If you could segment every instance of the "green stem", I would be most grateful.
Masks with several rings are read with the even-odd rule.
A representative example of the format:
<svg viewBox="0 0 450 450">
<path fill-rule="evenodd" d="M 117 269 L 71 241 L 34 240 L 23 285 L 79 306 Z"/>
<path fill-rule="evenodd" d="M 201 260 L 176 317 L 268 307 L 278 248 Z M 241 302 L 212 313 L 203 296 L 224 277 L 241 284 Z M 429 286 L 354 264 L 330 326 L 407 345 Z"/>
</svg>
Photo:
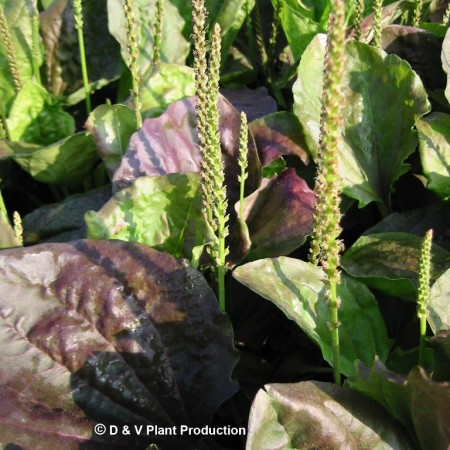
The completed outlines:
<svg viewBox="0 0 450 450">
<path fill-rule="evenodd" d="M 332 279 L 334 280 L 330 280 L 329 295 L 330 324 L 331 332 L 331 341 L 333 362 L 333 366 L 334 380 L 336 384 L 341 384 L 340 357 L 339 330 L 338 309 L 339 305 L 339 301 L 337 296 L 336 287 L 336 280 Z"/>
<path fill-rule="evenodd" d="M 79 50 L 81 67 L 82 71 L 82 76 L 85 94 L 86 110 L 88 117 L 91 112 L 91 103 L 89 82 L 85 50 L 83 30 L 82 0 L 74 0 L 74 4 L 75 22 L 78 35 Z"/>
</svg>

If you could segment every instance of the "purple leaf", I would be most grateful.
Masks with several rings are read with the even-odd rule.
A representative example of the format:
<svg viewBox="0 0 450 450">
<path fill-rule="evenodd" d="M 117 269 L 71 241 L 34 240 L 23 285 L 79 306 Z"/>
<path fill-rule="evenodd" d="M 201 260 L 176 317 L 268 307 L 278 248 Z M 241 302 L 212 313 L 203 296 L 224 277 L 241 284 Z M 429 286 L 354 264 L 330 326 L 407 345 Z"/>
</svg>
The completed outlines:
<svg viewBox="0 0 450 450">
<path fill-rule="evenodd" d="M 131 184 L 138 176 L 153 175 L 161 175 L 180 172 L 200 172 L 200 156 L 197 145 L 195 98 L 191 97 L 171 103 L 164 114 L 156 118 L 145 120 L 142 129 L 132 135 L 130 143 L 120 166 L 114 174 L 113 180 L 117 187 L 121 189 Z M 225 168 L 225 176 L 230 204 L 239 197 L 239 184 L 237 177 L 240 172 L 238 164 L 240 115 L 224 97 L 219 96 L 220 128 L 222 151 Z M 255 145 L 250 135 L 249 144 L 249 176 L 246 182 L 246 188 L 248 193 L 252 192 L 259 186 L 261 178 L 261 170 Z"/>
<path fill-rule="evenodd" d="M 267 257 L 275 257 L 289 254 L 303 243 L 306 237 L 312 230 L 312 221 L 315 203 L 315 197 L 313 192 L 308 186 L 305 181 L 297 176 L 293 168 L 289 168 L 281 174 L 270 179 L 264 179 L 259 189 L 251 195 L 245 199 L 244 216 L 248 225 L 252 248 L 246 260 L 249 261 Z"/>
<path fill-rule="evenodd" d="M 248 122 L 255 120 L 276 112 L 277 110 L 277 105 L 275 100 L 268 95 L 268 90 L 264 87 L 259 87 L 256 89 L 250 89 L 244 86 L 244 87 L 235 90 L 225 89 L 221 89 L 221 93 L 234 107 L 239 112 L 244 111 L 247 116 Z"/>
<path fill-rule="evenodd" d="M 141 245 L 114 241 L 83 241 L 65 244 L 45 244 L 28 248 L 5 250 L 0 253 L 0 438 L 1 443 L 13 442 L 27 449 L 78 449 L 81 442 L 110 443 L 101 448 L 114 448 L 113 444 L 121 444 L 128 448 L 143 448 L 160 439 L 152 436 L 137 443 L 120 435 L 110 437 L 96 436 L 93 430 L 94 423 L 173 426 L 179 424 L 206 425 L 219 405 L 237 390 L 230 377 L 235 361 L 230 327 L 226 316 L 220 314 L 215 297 L 200 273 L 178 262 L 170 256 Z M 168 448 L 185 448 L 190 446 L 170 441 Z"/>
<path fill-rule="evenodd" d="M 255 140 L 262 166 L 265 167 L 273 161 L 284 155 L 297 155 L 305 165 L 309 163 L 309 153 L 305 150 L 307 147 L 302 128 L 297 118 L 294 114 L 287 112 L 278 112 L 253 121 L 249 125 L 249 129 Z"/>
</svg>

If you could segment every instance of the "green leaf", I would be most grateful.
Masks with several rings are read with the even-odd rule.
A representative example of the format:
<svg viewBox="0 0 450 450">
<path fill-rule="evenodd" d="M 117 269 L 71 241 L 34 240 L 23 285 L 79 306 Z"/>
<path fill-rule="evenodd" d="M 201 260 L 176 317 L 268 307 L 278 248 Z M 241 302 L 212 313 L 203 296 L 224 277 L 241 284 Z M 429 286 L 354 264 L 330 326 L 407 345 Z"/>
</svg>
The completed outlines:
<svg viewBox="0 0 450 450">
<path fill-rule="evenodd" d="M 167 255 L 140 245 L 121 242 L 81 240 L 66 244 L 45 244 L 24 249 L 4 250 L 0 253 L 0 434 L 0 442 L 26 449 L 112 449 L 125 448 L 141 450 L 156 442 L 162 448 L 198 448 L 192 436 L 169 435 L 163 436 L 145 430 L 149 424 L 179 428 L 181 424 L 199 427 L 207 425 L 220 404 L 236 392 L 237 387 L 230 377 L 236 361 L 230 324 L 226 316 L 220 313 L 215 296 L 200 273 Z M 94 432 L 95 423 L 113 424 L 119 427 L 143 425 L 142 433 L 99 434 Z"/>
<path fill-rule="evenodd" d="M 9 219 L 3 210 L 0 210 L 0 249 L 10 248 L 17 247 L 21 246 L 21 244 L 15 235 L 14 230 L 10 223 Z"/>
<path fill-rule="evenodd" d="M 0 148 L 5 147 L 13 152 L 13 159 L 26 171 L 32 175 L 35 179 L 44 183 L 53 184 L 53 183 L 61 186 L 74 187 L 80 186 L 85 178 L 92 173 L 93 168 L 98 159 L 98 154 L 93 140 L 91 135 L 85 132 L 81 132 L 55 143 L 45 147 L 29 144 L 14 142 L 0 141 Z"/>
<path fill-rule="evenodd" d="M 59 100 L 57 99 L 44 88 L 30 80 L 24 86 L 17 95 L 12 105 L 10 112 L 10 116 L 7 122 L 11 140 L 27 143 L 37 144 L 43 146 L 51 144 L 69 136 L 75 132 L 75 121 L 71 115 L 63 111 Z"/>
<path fill-rule="evenodd" d="M 350 275 L 361 280 L 370 287 L 402 299 L 416 302 L 417 296 L 419 259 L 422 237 L 407 233 L 395 232 L 393 233 L 381 233 L 360 237 L 345 253 L 341 259 L 341 266 Z M 450 265 L 450 253 L 438 246 L 433 244 L 431 258 L 431 282 L 434 283 Z"/>
<path fill-rule="evenodd" d="M 326 295 L 325 274 L 321 268 L 293 258 L 280 257 L 255 261 L 241 266 L 233 271 L 233 277 L 263 297 L 277 305 L 289 319 L 293 320 L 321 348 L 324 359 L 332 364 L 331 334 L 328 327 L 329 315 Z M 387 336 L 385 326 L 374 297 L 362 283 L 344 275 L 338 289 L 338 295 L 341 300 L 339 315 L 340 325 L 339 330 L 342 373 L 348 376 L 355 373 L 354 361 L 358 359 L 371 364 L 377 354 L 384 361 L 387 357 L 391 344 Z"/>
<path fill-rule="evenodd" d="M 439 331 L 436 335 L 428 339 L 427 342 L 428 346 L 431 347 L 434 352 L 436 361 L 435 366 L 433 370 L 433 379 L 436 381 L 441 381 L 450 380 L 450 329 Z"/>
<path fill-rule="evenodd" d="M 88 232 L 88 237 L 92 239 L 119 239 L 131 242 L 139 242 L 162 251 L 166 251 L 176 257 L 191 258 L 193 248 L 206 242 L 206 230 L 202 210 L 202 200 L 200 182 L 200 173 L 178 173 L 161 176 L 138 177 L 131 186 L 120 191 L 97 212 L 90 211 L 85 216 Z"/>
<path fill-rule="evenodd" d="M 447 75 L 447 85 L 445 91 L 445 96 L 450 103 L 450 29 L 448 29 L 445 35 L 442 47 L 441 57 L 442 65 L 444 71 Z"/>
<path fill-rule="evenodd" d="M 89 192 L 68 197 L 62 202 L 46 205 L 36 209 L 32 212 L 23 217 L 24 238 L 25 244 L 51 242 L 68 242 L 73 240 L 86 238 L 86 228 L 84 218 L 84 214 L 90 210 L 98 210 L 108 201 L 111 196 L 111 185 L 106 185 Z"/>
<path fill-rule="evenodd" d="M 357 450 L 377 449 L 406 450 L 412 449 L 411 444 L 404 431 L 376 402 L 346 388 L 325 382 L 308 381 L 295 384 L 269 384 L 257 392 L 250 411 L 247 450 L 342 449 L 347 448 Z"/>
<path fill-rule="evenodd" d="M 32 56 L 32 18 L 38 14 L 33 2 L 26 0 L 0 0 L 0 4 L 4 11 L 10 34 L 10 38 L 14 48 L 14 55 L 16 64 L 23 84 L 32 78 L 33 73 Z M 0 91 L 1 97 L 0 108 L 0 112 L 3 116 L 7 116 L 16 92 L 6 56 L 6 50 L 3 44 L 3 37 L 0 47 Z M 37 63 L 42 64 L 42 60 Z"/>
<path fill-rule="evenodd" d="M 164 10 L 162 28 L 161 61 L 165 63 L 185 64 L 190 48 L 190 44 L 183 36 L 182 31 L 186 24 L 185 20 L 181 16 L 175 5 L 169 1 L 164 2 Z M 145 73 L 152 65 L 154 34 L 154 26 L 156 6 L 156 0 L 136 0 L 135 5 L 135 12 L 138 41 L 138 63 L 140 68 L 141 74 Z M 128 62 L 129 58 L 127 47 L 127 36 L 125 24 L 125 17 L 122 2 L 115 0 L 107 0 L 108 16 L 108 25 L 110 32 L 120 44 L 123 59 Z"/>
<path fill-rule="evenodd" d="M 419 132 L 419 152 L 424 173 L 428 180 L 428 188 L 445 200 L 450 199 L 450 115 L 435 112 L 422 119 L 417 122 L 417 128 Z"/>
<path fill-rule="evenodd" d="M 420 79 L 407 63 L 395 55 L 388 55 L 383 51 L 361 43 L 349 41 L 346 47 L 346 57 L 347 65 L 343 82 L 344 88 L 343 132 L 344 138 L 339 150 L 339 167 L 344 192 L 350 197 L 358 200 L 360 208 L 373 201 L 383 203 L 385 208 L 389 207 L 392 184 L 409 168 L 403 162 L 414 150 L 417 144 L 417 137 L 412 128 L 420 117 L 430 109 L 425 90 Z M 311 43 L 303 56 L 298 69 L 298 78 L 293 88 L 295 104 L 294 111 L 303 126 L 307 143 L 313 155 L 317 157 L 317 152 L 320 130 L 323 61 L 326 40 L 324 35 L 319 35 Z"/>
<path fill-rule="evenodd" d="M 56 0 L 52 6 L 40 14 L 41 30 L 45 50 L 49 89 L 53 93 L 59 95 L 73 94 L 70 99 L 70 103 L 73 104 L 84 99 L 85 95 L 82 83 L 82 76 L 78 41 L 74 18 L 73 1 L 65 0 Z M 83 0 L 82 4 L 83 16 L 83 32 L 89 79 L 92 90 L 98 89 L 113 80 L 119 77 L 123 69 L 120 52 L 120 46 L 108 31 L 107 0 Z"/>
<path fill-rule="evenodd" d="M 87 130 L 91 133 L 95 141 L 97 148 L 110 177 L 112 176 L 119 166 L 125 153 L 132 134 L 136 131 L 135 116 L 133 111 L 125 105 L 100 105 L 91 113 L 85 125 Z"/>
<path fill-rule="evenodd" d="M 141 83 L 139 92 L 139 96 L 143 113 L 143 118 L 153 117 L 160 114 L 165 111 L 169 104 L 186 97 L 191 97 L 195 95 L 195 87 L 194 72 L 192 68 L 182 65 L 161 63 L 156 68 L 151 70 L 144 78 Z"/>
<path fill-rule="evenodd" d="M 435 334 L 442 330 L 450 330 L 450 269 L 448 269 L 438 278 L 431 288 L 428 309 L 429 314 L 427 318 L 429 324 L 434 334 Z"/>
<path fill-rule="evenodd" d="M 408 429 L 411 435 L 417 438 L 421 449 L 446 449 L 450 440 L 450 386 L 448 382 L 438 382 L 430 379 L 424 370 L 419 367 L 414 368 L 407 377 L 402 377 L 386 369 L 381 363 L 377 362 L 370 370 L 360 366 L 357 377 L 347 381 L 351 388 L 372 398 L 381 404 Z"/>
<path fill-rule="evenodd" d="M 304 2 L 295 0 L 284 0 L 280 17 L 282 26 L 293 54 L 295 60 L 299 60 L 302 56 L 305 50 L 315 36 L 319 33 L 324 33 L 326 30 L 326 25 L 327 17 L 331 8 L 331 2 L 328 0 L 321 0 L 317 2 L 308 1 Z"/>
</svg>

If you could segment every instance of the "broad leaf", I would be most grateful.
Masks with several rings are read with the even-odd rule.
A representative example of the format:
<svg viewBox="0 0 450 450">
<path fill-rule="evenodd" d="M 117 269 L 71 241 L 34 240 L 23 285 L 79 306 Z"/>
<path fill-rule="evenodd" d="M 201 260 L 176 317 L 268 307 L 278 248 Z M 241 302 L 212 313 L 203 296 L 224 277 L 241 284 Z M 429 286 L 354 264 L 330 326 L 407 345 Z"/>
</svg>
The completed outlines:
<svg viewBox="0 0 450 450">
<path fill-rule="evenodd" d="M 445 93 L 446 98 L 450 103 L 450 29 L 447 31 L 443 42 L 441 56 L 442 66 L 447 75 L 447 83 Z"/>
<path fill-rule="evenodd" d="M 394 55 L 388 55 L 383 51 L 361 43 L 349 41 L 346 47 L 346 69 L 343 81 L 344 89 L 343 130 L 344 138 L 339 150 L 339 166 L 344 192 L 350 197 L 358 200 L 360 208 L 373 201 L 384 204 L 385 208 L 389 207 L 392 185 L 408 168 L 403 162 L 414 150 L 417 144 L 417 138 L 412 129 L 419 117 L 430 110 L 425 90 L 420 79 L 407 63 Z M 308 146 L 313 155 L 317 155 L 320 127 L 323 61 L 325 49 L 325 35 L 319 35 L 312 42 L 304 54 L 299 66 L 297 80 L 293 88 L 295 102 L 294 110 L 304 129 Z"/>
<path fill-rule="evenodd" d="M 236 384 L 229 380 L 235 360 L 230 326 L 226 317 L 219 312 L 216 299 L 200 273 L 177 262 L 170 256 L 139 245 L 120 242 L 75 241 L 70 244 L 45 244 L 27 249 L 5 250 L 0 253 L 0 339 L 1 343 L 0 378 L 0 441 L 5 444 L 13 443 L 27 449 L 79 449 L 81 445 L 96 448 L 113 448 L 120 444 L 125 447 L 142 449 L 154 442 L 167 449 L 195 447 L 191 438 L 173 436 L 168 438 L 152 435 L 145 437 L 96 435 L 93 429 L 95 423 L 111 424 L 176 426 L 182 424 L 201 426 L 208 423 L 219 404 L 235 392 Z"/>
<path fill-rule="evenodd" d="M 13 228 L 10 223 L 9 219 L 3 210 L 0 209 L 0 249 L 16 247 L 20 247 L 20 243 L 15 234 Z"/>
<path fill-rule="evenodd" d="M 436 112 L 418 121 L 417 126 L 419 133 L 419 149 L 423 171 L 429 182 L 427 187 L 445 200 L 450 199 L 450 115 Z"/>
<path fill-rule="evenodd" d="M 25 244 L 30 244 L 50 242 L 67 242 L 78 239 L 82 239 L 86 237 L 86 228 L 84 218 L 84 214 L 90 210 L 98 210 L 108 201 L 111 196 L 111 185 L 107 185 L 89 192 L 68 197 L 62 202 L 46 205 L 36 209 L 32 212 L 23 217 L 24 238 Z"/>
<path fill-rule="evenodd" d="M 174 63 L 183 65 L 189 52 L 190 44 L 182 35 L 182 30 L 186 25 L 185 21 L 180 15 L 175 5 L 167 0 L 164 4 L 164 10 L 162 28 L 161 61 L 165 63 Z M 135 10 L 136 26 L 138 38 L 138 63 L 142 75 L 153 63 L 154 25 L 156 14 L 156 0 L 137 0 L 135 3 Z M 125 17 L 122 2 L 115 0 L 107 0 L 108 16 L 108 26 L 110 32 L 120 44 L 123 59 L 128 62 L 129 58 L 127 47 L 127 33 L 125 23 Z"/>
<path fill-rule="evenodd" d="M 0 4 L 4 13 L 10 35 L 10 39 L 13 45 L 15 62 L 19 73 L 20 79 L 23 85 L 32 78 L 33 71 L 32 62 L 32 17 L 36 17 L 38 13 L 33 2 L 26 0 L 0 0 Z M 6 117 L 8 113 L 16 93 L 15 87 L 7 59 L 6 54 L 6 50 L 2 39 L 2 45 L 0 45 L 0 91 L 1 95 L 0 110 L 0 114 Z M 42 64 L 42 60 L 38 60 L 38 65 Z"/>
<path fill-rule="evenodd" d="M 441 65 L 440 59 L 441 57 L 442 39 L 427 31 L 411 26 L 391 25 L 383 29 L 381 46 L 388 54 L 393 53 L 409 62 L 414 71 L 419 75 L 425 86 L 429 89 L 441 89 L 445 86 L 446 80 L 445 74 L 442 70 L 438 70 Z"/>
<path fill-rule="evenodd" d="M 320 267 L 295 259 L 283 257 L 255 261 L 241 266 L 233 271 L 234 278 L 260 295 L 274 303 L 316 343 L 320 346 L 324 359 L 332 364 L 331 338 L 328 323 L 330 319 L 327 304 L 325 280 L 326 276 Z M 339 320 L 342 324 L 339 328 L 341 363 L 341 372 L 347 376 L 355 373 L 354 361 L 358 359 L 368 364 L 372 363 L 377 354 L 384 360 L 388 354 L 391 344 L 375 299 L 368 289 L 361 283 L 343 274 L 341 283 L 338 287 L 338 295 L 341 300 L 341 306 L 339 310 Z"/>
<path fill-rule="evenodd" d="M 91 135 L 87 133 L 81 132 L 55 143 L 45 147 L 35 145 L 4 141 L 0 141 L 0 147 L 6 147 L 13 152 L 13 158 L 22 168 L 33 176 L 37 180 L 49 184 L 53 183 L 62 186 L 75 187 L 81 185 L 84 178 L 91 174 L 94 166 L 99 157 L 93 140 Z"/>
<path fill-rule="evenodd" d="M 59 95 L 73 93 L 82 90 L 72 98 L 71 103 L 82 100 L 84 96 L 77 32 L 75 26 L 73 2 L 66 0 L 57 0 L 40 16 L 41 26 L 41 31 L 45 48 L 47 72 L 49 79 L 49 87 L 52 92 Z M 108 30 L 107 0 L 83 0 L 82 4 L 83 14 L 83 32 L 89 79 L 93 84 L 93 89 L 99 88 L 120 75 L 122 71 L 122 65 L 119 46 Z"/>
<path fill-rule="evenodd" d="M 119 189 L 128 185 L 139 176 L 200 171 L 200 156 L 197 145 L 195 98 L 191 97 L 171 103 L 165 112 L 159 117 L 145 120 L 142 128 L 131 137 L 129 146 L 120 166 L 114 175 L 113 179 L 115 184 Z M 238 164 L 240 119 L 240 115 L 224 97 L 220 95 L 219 102 L 221 144 L 225 169 L 225 177 L 229 199 L 229 205 L 234 204 L 239 197 L 239 182 L 237 178 L 240 171 Z M 259 186 L 261 178 L 261 170 L 255 145 L 251 135 L 249 135 L 249 163 L 248 172 L 249 176 L 246 182 L 246 195 L 250 194 Z"/>
<path fill-rule="evenodd" d="M 27 143 L 37 144 L 43 146 L 54 143 L 69 136 L 75 132 L 75 122 L 72 116 L 62 110 L 60 101 L 47 91 L 46 89 L 32 81 L 28 81 L 17 95 L 11 107 L 8 125 L 11 140 Z"/>
<path fill-rule="evenodd" d="M 450 269 L 448 269 L 439 277 L 433 285 L 430 291 L 428 310 L 429 314 L 427 318 L 430 326 L 432 330 L 435 334 L 442 330 L 450 330 Z"/>
<path fill-rule="evenodd" d="M 248 122 L 250 122 L 270 114 L 276 113 L 277 109 L 277 105 L 275 101 L 268 93 L 267 89 L 264 87 L 260 87 L 256 89 L 250 89 L 246 87 L 242 87 L 238 89 L 221 89 L 220 92 L 233 106 L 239 112 L 243 111 L 246 114 Z"/>
<path fill-rule="evenodd" d="M 346 388 L 329 383 L 308 381 L 295 384 L 268 384 L 256 394 L 250 413 L 248 436 L 246 450 L 301 449 L 347 449 L 361 450 L 382 448 L 388 450 L 410 450 L 411 444 L 404 431 L 376 402 Z"/>
<path fill-rule="evenodd" d="M 140 100 L 144 118 L 154 117 L 164 112 L 169 104 L 186 97 L 191 97 L 195 95 L 195 87 L 194 72 L 192 68 L 182 65 L 161 63 L 157 67 L 150 70 L 141 82 L 139 93 Z"/>
<path fill-rule="evenodd" d="M 299 60 L 302 56 L 305 50 L 311 41 L 318 33 L 322 33 L 326 31 L 326 23 L 328 15 L 331 9 L 331 2 L 328 0 L 321 0 L 317 2 L 301 2 L 294 0 L 286 0 L 283 4 L 280 17 L 283 30 L 287 38 L 295 60 Z"/>
<path fill-rule="evenodd" d="M 380 403 L 409 430 L 412 436 L 416 436 L 421 449 L 446 449 L 450 440 L 450 382 L 437 382 L 430 379 L 423 369 L 419 367 L 414 368 L 407 377 L 401 377 L 385 368 L 379 361 L 370 371 L 360 365 L 357 377 L 349 382 L 351 388 L 364 394 L 376 400 Z"/>
<path fill-rule="evenodd" d="M 290 168 L 271 179 L 263 179 L 261 186 L 257 190 L 244 200 L 244 218 L 248 227 L 252 245 L 250 251 L 245 260 L 249 261 L 269 257 L 274 257 L 287 255 L 302 245 L 307 235 L 311 233 L 315 202 L 314 192 L 307 186 L 306 182 L 297 176 L 294 169 Z M 240 208 L 238 202 L 236 209 Z"/>
<path fill-rule="evenodd" d="M 262 166 L 264 167 L 283 155 L 297 155 L 305 165 L 309 163 L 309 157 L 302 128 L 294 114 L 287 112 L 279 112 L 267 115 L 259 119 L 252 121 L 249 125 L 249 129 L 255 140 Z"/>
<path fill-rule="evenodd" d="M 434 352 L 435 356 L 435 366 L 433 372 L 433 379 L 436 381 L 441 381 L 450 380 L 450 329 L 440 331 L 434 336 L 427 341 L 428 346 L 432 348 Z"/>
<path fill-rule="evenodd" d="M 416 302 L 417 296 L 419 259 L 420 255 L 420 249 L 423 238 L 409 233 L 380 233 L 361 237 L 353 245 L 341 258 L 341 266 L 350 275 L 363 281 L 369 286 L 402 299 Z M 431 256 L 431 283 L 435 282 L 450 265 L 450 253 L 436 245 L 433 245 Z"/>
<path fill-rule="evenodd" d="M 200 175 L 196 173 L 174 173 L 163 176 L 140 177 L 129 187 L 118 192 L 96 213 L 92 211 L 87 213 L 85 217 L 89 239 L 119 239 L 131 242 L 138 242 L 171 254 L 176 257 L 183 257 L 191 259 L 193 248 L 207 243 L 206 228 L 202 211 L 202 199 L 200 183 Z"/>
<path fill-rule="evenodd" d="M 100 105 L 91 113 L 85 125 L 87 129 L 92 135 L 95 141 L 97 148 L 109 175 L 112 176 L 119 166 L 126 151 L 130 138 L 136 129 L 135 116 L 133 111 L 125 105 Z"/>
</svg>

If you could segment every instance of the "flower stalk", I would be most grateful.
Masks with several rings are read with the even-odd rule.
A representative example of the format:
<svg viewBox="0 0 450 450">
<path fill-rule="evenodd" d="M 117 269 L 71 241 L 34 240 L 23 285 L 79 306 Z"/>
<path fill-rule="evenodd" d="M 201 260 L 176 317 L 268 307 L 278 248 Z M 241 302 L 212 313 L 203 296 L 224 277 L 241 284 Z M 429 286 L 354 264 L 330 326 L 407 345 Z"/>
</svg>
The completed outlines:
<svg viewBox="0 0 450 450">
<path fill-rule="evenodd" d="M 74 0 L 74 11 L 75 25 L 77 30 L 79 47 L 80 59 L 82 74 L 83 84 L 85 93 L 86 111 L 88 116 L 91 112 L 92 108 L 91 107 L 90 88 L 89 84 L 87 64 L 86 59 L 84 38 L 83 31 L 83 25 L 82 0 Z"/>
<path fill-rule="evenodd" d="M 448 26 L 449 25 L 450 15 L 450 2 L 447 6 L 447 7 L 444 14 L 442 23 L 444 26 Z"/>
<path fill-rule="evenodd" d="M 355 14 L 354 21 L 355 39 L 356 41 L 360 41 L 362 32 L 362 21 L 365 7 L 365 3 L 364 0 L 355 0 Z"/>
<path fill-rule="evenodd" d="M 422 242 L 419 263 L 419 281 L 418 288 L 417 311 L 417 315 L 419 319 L 420 327 L 419 360 L 419 365 L 423 367 L 425 360 L 425 345 L 427 321 L 427 310 L 429 301 L 430 289 L 430 277 L 431 255 L 431 251 L 433 234 L 433 230 L 431 229 L 427 231 Z"/>
<path fill-rule="evenodd" d="M 164 7 L 164 0 L 156 0 L 156 17 L 154 29 L 154 42 L 152 63 L 153 67 L 159 65 L 161 56 L 162 31 L 162 27 Z"/>
<path fill-rule="evenodd" d="M 423 6 L 423 0 L 416 0 L 415 9 L 414 8 L 413 26 L 415 27 L 419 27 L 421 19 Z"/>
<path fill-rule="evenodd" d="M 13 44 L 11 38 L 11 34 L 4 11 L 3 7 L 4 6 L 0 5 L 0 35 L 6 50 L 6 56 L 8 63 L 9 68 L 12 76 L 16 92 L 20 91 L 23 85 L 22 79 L 18 68 L 15 56 L 15 52 Z"/>
<path fill-rule="evenodd" d="M 329 324 L 333 356 L 334 379 L 337 384 L 341 383 L 339 337 L 339 327 L 338 310 L 340 301 L 337 295 L 337 287 L 340 281 L 340 256 L 341 244 L 339 237 L 341 232 L 340 221 L 341 217 L 340 206 L 341 187 L 338 166 L 338 155 L 340 143 L 342 139 L 342 106 L 345 102 L 342 86 L 345 67 L 345 7 L 344 0 L 335 0 L 333 13 L 330 17 L 328 28 L 327 46 L 324 65 L 321 126 L 318 160 L 318 172 L 315 184 L 316 202 L 316 210 L 314 218 L 310 259 L 314 263 L 320 262 L 327 276 L 327 293 L 330 316 Z"/>
<path fill-rule="evenodd" d="M 244 207 L 243 203 L 245 186 L 245 181 L 248 177 L 247 169 L 248 165 L 248 130 L 247 117 L 245 112 L 241 112 L 241 121 L 239 143 L 239 155 L 238 162 L 241 172 L 238 176 L 238 180 L 240 183 L 239 211 L 239 218 L 243 220 L 243 212 Z"/>
<path fill-rule="evenodd" d="M 139 53 L 135 14 L 134 10 L 135 6 L 135 0 L 123 0 L 123 8 L 124 8 L 127 36 L 127 47 L 129 59 L 128 62 L 128 66 L 131 73 L 132 81 L 132 90 L 131 94 L 134 106 L 135 118 L 137 129 L 142 128 L 142 122 L 141 105 L 139 97 L 140 76 L 138 64 L 138 57 Z"/>
<path fill-rule="evenodd" d="M 373 7 L 374 12 L 373 27 L 373 31 L 374 35 L 373 40 L 373 45 L 378 48 L 381 48 L 381 28 L 382 8 L 383 0 L 374 0 Z"/>
<path fill-rule="evenodd" d="M 13 226 L 14 234 L 16 238 L 19 245 L 23 247 L 23 229 L 22 220 L 19 213 L 16 211 L 14 211 L 13 216 Z"/>
<path fill-rule="evenodd" d="M 203 0 L 193 0 L 193 6 L 194 64 L 196 91 L 197 130 L 201 160 L 202 193 L 205 219 L 214 234 L 209 250 L 213 260 L 217 277 L 219 305 L 221 311 L 225 312 L 225 289 L 226 257 L 229 252 L 225 242 L 228 232 L 227 200 L 224 170 L 222 159 L 219 128 L 219 113 L 218 108 L 221 53 L 221 32 L 219 24 L 215 24 L 212 37 L 209 64 L 207 62 L 206 31 L 205 32 L 206 11 Z"/>
</svg>

